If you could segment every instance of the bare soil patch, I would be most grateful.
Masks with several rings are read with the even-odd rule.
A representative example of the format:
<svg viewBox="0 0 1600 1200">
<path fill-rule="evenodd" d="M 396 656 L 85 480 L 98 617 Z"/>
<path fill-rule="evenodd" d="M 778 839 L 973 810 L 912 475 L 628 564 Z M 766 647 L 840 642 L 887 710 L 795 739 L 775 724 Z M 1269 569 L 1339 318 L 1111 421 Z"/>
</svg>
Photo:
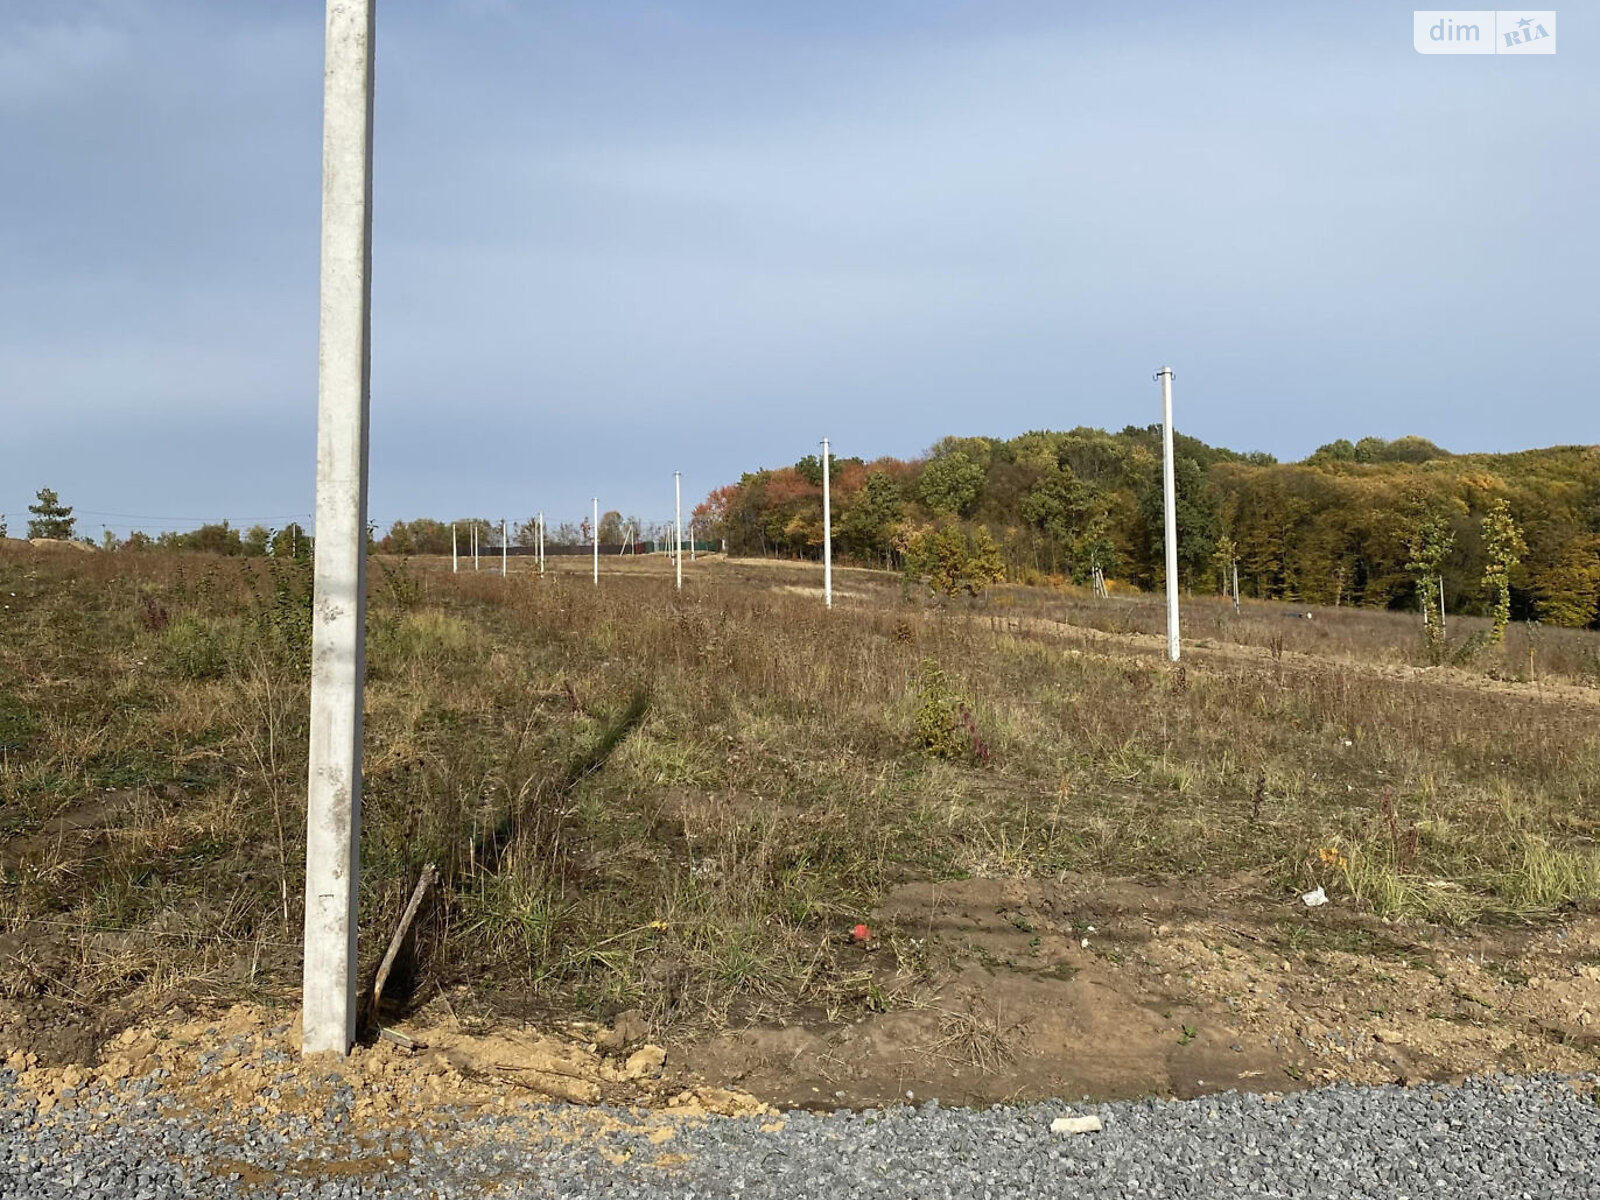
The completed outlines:
<svg viewBox="0 0 1600 1200">
<path fill-rule="evenodd" d="M 1337 1081 L 1372 1083 L 1452 1079 L 1496 1070 L 1578 1072 L 1597 1068 L 1595 1015 L 1600 1012 L 1600 920 L 1583 914 L 1546 928 L 1449 928 L 1391 924 L 1332 906 L 1308 911 L 1294 897 L 1275 905 L 1206 884 L 1153 887 L 1138 883 L 974 880 L 906 885 L 891 893 L 874 918 L 874 939 L 861 951 L 892 1011 L 834 1022 L 821 1013 L 794 1023 L 732 1031 L 681 1049 L 690 1068 L 780 1106 L 835 1107 L 930 1099 L 960 1105 L 1061 1097 L 1192 1096 L 1224 1090 L 1279 1091 Z"/>
</svg>

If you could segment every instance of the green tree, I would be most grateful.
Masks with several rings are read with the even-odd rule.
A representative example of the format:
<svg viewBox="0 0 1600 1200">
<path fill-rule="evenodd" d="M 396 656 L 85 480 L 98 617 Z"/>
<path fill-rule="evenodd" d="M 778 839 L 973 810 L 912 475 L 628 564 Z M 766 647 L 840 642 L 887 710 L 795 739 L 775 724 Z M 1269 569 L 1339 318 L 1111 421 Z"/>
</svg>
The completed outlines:
<svg viewBox="0 0 1600 1200">
<path fill-rule="evenodd" d="M 1024 519 L 1063 549 L 1071 545 L 1081 525 L 1086 491 L 1067 467 L 1058 466 L 1040 476 L 1022 499 L 1020 510 Z"/>
<path fill-rule="evenodd" d="M 1220 522 L 1215 501 L 1207 489 L 1203 469 L 1194 458 L 1176 455 L 1174 465 L 1177 553 L 1180 579 L 1193 589 L 1196 579 L 1204 577 L 1213 561 Z M 1165 535 L 1165 511 L 1160 468 L 1148 478 L 1141 495 L 1140 507 L 1149 531 L 1150 578 L 1157 585 L 1163 584 L 1165 577 L 1164 539 Z"/>
<path fill-rule="evenodd" d="M 272 530 L 263 525 L 257 524 L 249 528 L 244 535 L 242 542 L 242 553 L 252 557 L 265 556 L 268 552 L 272 537 Z"/>
<path fill-rule="evenodd" d="M 271 538 L 272 557 L 302 561 L 309 561 L 312 556 L 312 540 L 298 524 L 292 522 Z"/>
<path fill-rule="evenodd" d="M 1511 611 L 1510 579 L 1512 570 L 1518 565 L 1527 548 L 1519 527 L 1512 517 L 1508 500 L 1498 499 L 1482 520 L 1482 534 L 1486 563 L 1483 576 L 1483 585 L 1491 597 L 1493 624 L 1490 640 L 1495 644 L 1503 642 Z"/>
<path fill-rule="evenodd" d="M 395 521 L 377 545 L 378 552 L 388 554 L 413 555 L 442 555 L 451 553 L 451 529 L 448 524 L 432 518 L 419 518 L 409 522 Z"/>
<path fill-rule="evenodd" d="M 75 520 L 72 516 L 73 508 L 61 505 L 57 493 L 49 488 L 41 488 L 36 494 L 37 503 L 28 506 L 28 511 L 33 515 L 28 524 L 28 537 L 56 540 L 70 540 L 74 535 Z"/>
<path fill-rule="evenodd" d="M 903 511 L 903 504 L 898 487 L 888 475 L 880 471 L 870 471 L 867 476 L 865 484 L 844 506 L 840 516 L 838 530 L 844 550 L 860 558 L 887 558 L 892 552 L 894 535 Z"/>
<path fill-rule="evenodd" d="M 1217 538 L 1216 545 L 1212 561 L 1218 573 L 1219 589 L 1223 594 L 1231 594 L 1232 570 L 1238 556 L 1238 546 L 1232 538 L 1224 534 Z"/>
<path fill-rule="evenodd" d="M 1357 462 L 1357 447 L 1347 439 L 1341 438 L 1320 447 L 1307 459 L 1308 463 L 1318 464 L 1336 462 Z"/>
<path fill-rule="evenodd" d="M 208 523 L 187 534 L 179 535 L 176 540 L 179 548 L 195 551 L 230 556 L 241 555 L 243 547 L 239 531 L 225 520 L 218 523 Z"/>
<path fill-rule="evenodd" d="M 988 464 L 987 444 L 980 439 L 947 439 L 935 449 L 918 482 L 918 497 L 932 512 L 962 517 L 969 516 L 977 505 L 985 480 Z"/>
<path fill-rule="evenodd" d="M 1408 560 L 1405 568 L 1415 574 L 1425 626 L 1425 634 L 1432 661 L 1438 663 L 1443 661 L 1445 646 L 1445 627 L 1442 613 L 1434 611 L 1434 605 L 1442 594 L 1442 573 L 1444 564 L 1454 547 L 1455 538 L 1447 518 L 1436 508 L 1422 507 L 1414 517 L 1407 543 Z"/>
<path fill-rule="evenodd" d="M 1572 628 L 1583 628 L 1595 622 L 1600 611 L 1600 539 L 1593 536 L 1574 539 L 1560 547 L 1553 561 L 1542 569 L 1533 583 L 1535 611 L 1541 621 Z"/>
<path fill-rule="evenodd" d="M 415 552 L 409 524 L 396 519 L 378 545 L 378 552 L 388 554 L 409 555 Z"/>
</svg>

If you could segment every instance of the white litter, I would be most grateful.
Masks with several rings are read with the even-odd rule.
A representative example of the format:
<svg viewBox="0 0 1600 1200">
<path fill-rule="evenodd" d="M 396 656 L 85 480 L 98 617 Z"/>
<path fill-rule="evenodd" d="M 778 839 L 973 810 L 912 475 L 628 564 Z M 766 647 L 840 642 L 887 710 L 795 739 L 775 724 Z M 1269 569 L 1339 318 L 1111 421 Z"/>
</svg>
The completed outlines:
<svg viewBox="0 0 1600 1200">
<path fill-rule="evenodd" d="M 1056 1118 L 1049 1127 L 1052 1134 L 1071 1135 L 1098 1132 L 1103 1128 L 1101 1120 L 1097 1115 L 1086 1116 L 1064 1116 Z"/>
<path fill-rule="evenodd" d="M 1313 891 L 1302 894 L 1301 899 L 1305 907 L 1316 907 L 1328 903 L 1328 898 L 1323 887 L 1320 886 Z"/>
</svg>

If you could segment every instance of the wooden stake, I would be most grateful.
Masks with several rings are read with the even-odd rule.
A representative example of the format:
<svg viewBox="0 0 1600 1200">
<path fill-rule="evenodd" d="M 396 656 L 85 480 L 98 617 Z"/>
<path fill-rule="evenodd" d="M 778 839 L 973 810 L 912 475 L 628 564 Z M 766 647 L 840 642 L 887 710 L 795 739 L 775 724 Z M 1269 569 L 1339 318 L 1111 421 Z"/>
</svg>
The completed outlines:
<svg viewBox="0 0 1600 1200">
<path fill-rule="evenodd" d="M 417 884 L 403 913 L 385 954 L 378 968 L 370 996 L 370 1017 L 375 1020 L 382 992 L 404 940 L 414 920 L 426 892 L 437 877 L 436 865 L 430 862 L 424 866 Z"/>
</svg>

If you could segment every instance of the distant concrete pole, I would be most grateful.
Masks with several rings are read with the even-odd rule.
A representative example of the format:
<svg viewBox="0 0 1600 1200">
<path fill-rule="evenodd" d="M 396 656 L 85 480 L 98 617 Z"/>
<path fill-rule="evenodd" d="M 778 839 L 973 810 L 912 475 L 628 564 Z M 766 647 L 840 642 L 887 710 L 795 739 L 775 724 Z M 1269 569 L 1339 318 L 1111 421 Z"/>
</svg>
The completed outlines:
<svg viewBox="0 0 1600 1200">
<path fill-rule="evenodd" d="M 598 586 L 599 564 L 599 546 L 598 525 L 599 517 L 597 496 L 593 501 L 593 525 L 592 530 L 593 552 L 593 583 Z"/>
<path fill-rule="evenodd" d="M 824 542 L 823 546 L 825 606 L 830 609 L 832 605 L 832 571 L 831 524 L 830 450 L 828 438 L 823 438 L 822 444 Z"/>
<path fill-rule="evenodd" d="M 474 568 L 475 572 L 480 569 L 479 562 L 479 524 L 478 520 L 474 519 L 472 527 L 472 549 Z"/>
<path fill-rule="evenodd" d="M 683 538 L 681 507 L 681 472 L 675 471 L 675 535 L 676 585 L 680 593 L 682 586 L 682 560 Z"/>
<path fill-rule="evenodd" d="M 452 540 L 452 569 L 453 573 L 458 573 L 458 560 L 457 529 L 453 522 L 451 526 Z"/>
<path fill-rule="evenodd" d="M 1178 662 L 1180 654 L 1178 580 L 1172 400 L 1171 386 L 1173 373 L 1169 367 L 1163 366 L 1155 376 L 1161 382 L 1163 406 L 1163 466 L 1168 655 L 1170 661 Z"/>
<path fill-rule="evenodd" d="M 370 268 L 374 15 L 371 0 L 330 0 L 326 6 L 316 527 L 310 704 L 303 982 L 303 1053 L 347 1054 L 356 1037 L 357 941 L 363 700 L 370 348 Z"/>
<path fill-rule="evenodd" d="M 539 512 L 537 519 L 537 532 L 539 572 L 542 576 L 545 571 L 545 525 L 543 513 Z"/>
<path fill-rule="evenodd" d="M 508 570 L 508 554 L 507 523 L 503 517 L 501 530 L 502 536 L 502 574 L 503 578 L 507 576 Z"/>
<path fill-rule="evenodd" d="M 691 562 L 696 561 L 696 546 L 695 523 L 692 516 L 689 528 L 689 540 L 690 556 Z"/>
</svg>

